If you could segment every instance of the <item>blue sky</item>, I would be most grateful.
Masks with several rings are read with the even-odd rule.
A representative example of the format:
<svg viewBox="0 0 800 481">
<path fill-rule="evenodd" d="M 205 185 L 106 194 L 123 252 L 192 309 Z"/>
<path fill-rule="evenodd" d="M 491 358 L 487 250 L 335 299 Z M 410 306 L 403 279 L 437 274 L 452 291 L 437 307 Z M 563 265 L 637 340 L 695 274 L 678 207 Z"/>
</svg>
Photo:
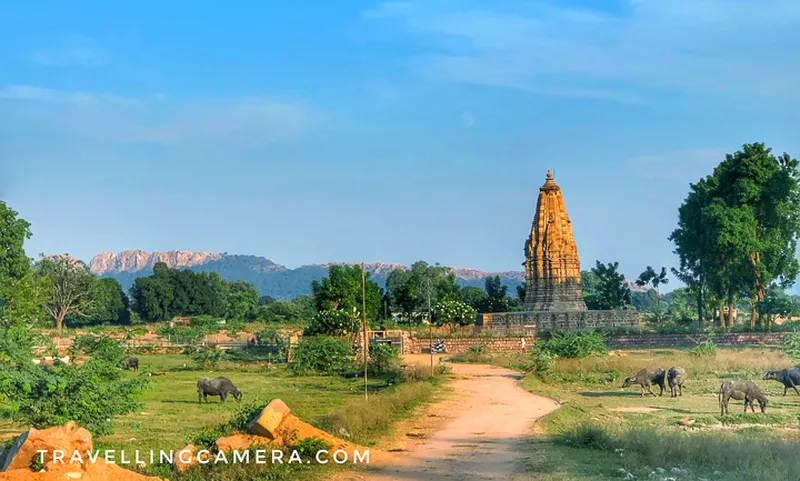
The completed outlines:
<svg viewBox="0 0 800 481">
<path fill-rule="evenodd" d="M 618 260 L 624 273 L 633 278 L 647 265 L 676 265 L 668 237 L 689 185 L 746 142 L 763 141 L 777 150 L 799 156 L 800 3 L 795 0 L 644 0 L 535 2 L 426 0 L 417 2 L 187 2 L 37 2 L 36 8 L 12 1 L 0 5 L 0 195 L 34 225 L 28 254 L 67 252 L 88 261 L 97 251 L 186 249 L 264 255 L 291 267 L 325 261 L 410 262 L 420 259 L 492 271 L 520 269 L 538 190 L 549 167 L 563 190 L 584 266 Z"/>
</svg>

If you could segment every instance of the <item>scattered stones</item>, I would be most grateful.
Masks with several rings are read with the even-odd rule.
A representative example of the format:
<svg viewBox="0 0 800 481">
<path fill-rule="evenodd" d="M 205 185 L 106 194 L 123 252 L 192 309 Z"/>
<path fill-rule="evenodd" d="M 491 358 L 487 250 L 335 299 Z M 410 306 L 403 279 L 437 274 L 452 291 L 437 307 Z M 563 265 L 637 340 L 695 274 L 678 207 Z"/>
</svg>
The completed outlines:
<svg viewBox="0 0 800 481">
<path fill-rule="evenodd" d="M 278 437 L 277 430 L 286 416 L 290 415 L 290 410 L 282 400 L 278 399 L 274 399 L 264 408 L 258 417 L 247 424 L 246 427 L 247 431 L 255 435 L 268 438 L 272 441 Z"/>
<path fill-rule="evenodd" d="M 52 461 L 53 452 L 57 450 L 69 453 L 76 451 L 84 452 L 91 450 L 92 444 L 91 435 L 88 430 L 78 427 L 75 422 L 71 421 L 63 426 L 57 426 L 43 430 L 32 428 L 26 433 L 20 435 L 7 453 L 5 461 L 0 467 L 0 471 L 7 471 L 19 469 L 28 469 L 36 456 L 43 457 L 36 452 L 44 449 L 44 463 Z"/>
</svg>

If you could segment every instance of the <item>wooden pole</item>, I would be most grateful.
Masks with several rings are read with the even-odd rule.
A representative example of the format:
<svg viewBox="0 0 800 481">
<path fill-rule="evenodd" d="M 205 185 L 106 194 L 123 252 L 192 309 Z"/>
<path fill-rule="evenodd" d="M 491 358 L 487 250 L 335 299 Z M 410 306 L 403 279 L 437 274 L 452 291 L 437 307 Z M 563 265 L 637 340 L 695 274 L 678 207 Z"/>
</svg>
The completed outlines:
<svg viewBox="0 0 800 481">
<path fill-rule="evenodd" d="M 432 338 L 432 321 L 431 308 L 430 285 L 430 270 L 428 270 L 427 281 L 427 290 L 428 312 L 429 329 L 430 353 L 431 376 L 434 376 L 434 360 Z"/>
<path fill-rule="evenodd" d="M 364 386 L 365 400 L 368 400 L 368 371 L 369 349 L 369 344 L 367 334 L 368 326 L 366 313 L 365 272 L 364 263 L 361 264 L 362 274 L 362 314 L 363 336 L 363 340 L 364 344 L 363 348 L 364 362 Z"/>
</svg>

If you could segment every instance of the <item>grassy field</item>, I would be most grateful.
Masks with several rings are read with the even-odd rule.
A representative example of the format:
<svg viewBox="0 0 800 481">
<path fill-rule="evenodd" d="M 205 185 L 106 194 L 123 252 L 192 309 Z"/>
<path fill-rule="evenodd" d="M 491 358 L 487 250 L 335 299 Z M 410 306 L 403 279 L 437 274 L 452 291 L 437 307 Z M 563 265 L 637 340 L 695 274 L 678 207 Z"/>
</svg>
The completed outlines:
<svg viewBox="0 0 800 481">
<path fill-rule="evenodd" d="M 535 479 L 545 481 L 568 481 L 623 478 L 630 472 L 636 479 L 683 479 L 774 480 L 797 479 L 800 474 L 800 397 L 793 393 L 784 397 L 782 383 L 760 380 L 767 370 L 795 366 L 795 362 L 779 351 L 757 349 L 719 350 L 714 355 L 697 357 L 680 350 L 613 351 L 610 355 L 557 361 L 557 371 L 550 377 L 544 379 L 528 374 L 520 384 L 532 392 L 562 402 L 562 407 L 541 420 L 528 447 L 529 455 L 521 470 Z M 642 368 L 651 366 L 667 369 L 673 366 L 684 366 L 688 376 L 682 397 L 670 398 L 668 390 L 663 397 L 641 396 L 639 386 L 621 389 L 623 379 Z M 755 380 L 771 401 L 766 413 L 743 414 L 743 402 L 732 400 L 729 406 L 730 415 L 720 416 L 717 393 L 722 379 Z M 525 360 L 514 356 L 494 358 L 496 363 L 512 367 Z M 688 419 L 692 427 L 684 426 Z"/>
<path fill-rule="evenodd" d="M 265 403 L 275 398 L 281 398 L 300 419 L 336 434 L 342 426 L 352 435 L 352 441 L 365 446 L 373 446 L 385 436 L 390 435 L 395 422 L 407 416 L 419 405 L 433 399 L 441 390 L 435 387 L 444 376 L 432 380 L 420 375 L 420 382 L 404 382 L 387 387 L 384 377 L 372 377 L 369 384 L 370 402 L 364 403 L 364 378 L 345 379 L 339 376 L 296 376 L 283 365 L 268 370 L 262 366 L 245 366 L 223 361 L 215 371 L 190 370 L 194 364 L 185 355 L 139 355 L 140 372 L 166 372 L 166 376 L 150 378 L 153 385 L 140 397 L 144 404 L 141 410 L 115 419 L 115 434 L 94 438 L 95 449 L 106 449 L 147 452 L 151 450 L 177 450 L 188 444 L 191 437 L 202 429 L 216 427 L 228 421 L 238 406 L 231 396 L 222 404 L 218 398 L 208 397 L 209 403 L 198 404 L 196 381 L 202 377 L 226 376 L 243 392 L 242 404 L 258 401 Z M 193 474 L 199 479 L 256 479 L 253 472 L 236 473 L 233 468 Z M 146 472 L 171 479 L 194 480 L 192 474 L 178 475 L 165 467 L 154 467 Z M 28 428 L 3 420 L 0 424 L 0 439 L 10 437 Z M 312 479 L 328 468 L 314 468 L 301 474 L 301 479 Z M 284 474 L 293 477 L 295 473 L 258 473 L 266 479 L 284 479 Z M 136 373 L 129 371 L 124 376 L 135 377 Z"/>
</svg>

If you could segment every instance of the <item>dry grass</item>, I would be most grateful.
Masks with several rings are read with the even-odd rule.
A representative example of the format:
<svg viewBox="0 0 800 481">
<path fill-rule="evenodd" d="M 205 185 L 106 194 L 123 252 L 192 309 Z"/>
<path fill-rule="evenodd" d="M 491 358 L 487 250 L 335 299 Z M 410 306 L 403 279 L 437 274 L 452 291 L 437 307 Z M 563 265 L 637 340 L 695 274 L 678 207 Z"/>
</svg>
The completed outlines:
<svg viewBox="0 0 800 481">
<path fill-rule="evenodd" d="M 760 380 L 767 370 L 790 367 L 798 364 L 777 349 L 718 350 L 713 355 L 697 356 L 685 351 L 665 349 L 610 352 L 609 356 L 595 356 L 582 359 L 564 359 L 556 361 L 556 373 L 545 381 L 530 374 L 523 379 L 522 386 L 536 393 L 565 403 L 559 410 L 543 418 L 539 426 L 556 443 L 537 443 L 530 448 L 537 451 L 523 468 L 528 471 L 543 474 L 536 479 L 566 481 L 592 479 L 601 476 L 620 477 L 620 468 L 635 475 L 635 479 L 648 478 L 653 469 L 660 467 L 669 471 L 674 467 L 688 470 L 689 474 L 678 479 L 768 480 L 797 479 L 800 474 L 800 426 L 798 422 L 800 398 L 795 395 L 784 396 L 781 383 Z M 683 366 L 687 372 L 683 397 L 670 398 L 668 390 L 663 397 L 640 397 L 638 387 L 622 389 L 622 377 L 630 375 L 645 367 L 661 367 L 666 370 L 673 366 Z M 741 401 L 732 401 L 730 415 L 720 416 L 717 397 L 720 381 L 727 378 L 754 380 L 771 400 L 767 413 L 743 414 Z M 505 356 L 494 361 L 510 366 L 524 363 L 525 359 L 518 356 Z M 691 429 L 681 426 L 681 420 L 689 418 L 696 422 Z"/>
</svg>

